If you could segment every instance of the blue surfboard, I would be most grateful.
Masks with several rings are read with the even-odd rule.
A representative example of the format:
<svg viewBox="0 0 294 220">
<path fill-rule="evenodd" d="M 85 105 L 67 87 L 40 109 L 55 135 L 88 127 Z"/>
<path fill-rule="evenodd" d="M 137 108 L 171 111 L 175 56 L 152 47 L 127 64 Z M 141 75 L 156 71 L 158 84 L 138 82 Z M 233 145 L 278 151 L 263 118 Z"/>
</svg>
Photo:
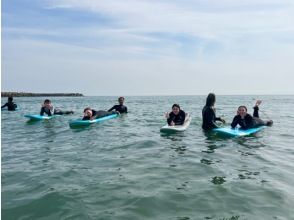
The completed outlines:
<svg viewBox="0 0 294 220">
<path fill-rule="evenodd" d="M 242 129 L 237 128 L 233 129 L 230 127 L 226 127 L 216 128 L 212 130 L 218 133 L 226 135 L 239 137 L 240 136 L 247 136 L 255 133 L 265 128 L 267 126 L 262 126 L 254 128 L 244 130 Z"/>
<path fill-rule="evenodd" d="M 57 116 L 58 116 L 60 115 L 46 116 L 42 116 L 38 114 L 32 114 L 27 115 L 24 115 L 24 117 L 28 118 L 30 120 L 49 120 Z"/>
<path fill-rule="evenodd" d="M 113 114 L 111 115 L 110 115 L 103 117 L 92 120 L 86 120 L 78 119 L 69 121 L 70 128 L 71 127 L 86 126 L 96 123 L 111 119 L 116 118 L 120 115 L 117 114 Z"/>
</svg>

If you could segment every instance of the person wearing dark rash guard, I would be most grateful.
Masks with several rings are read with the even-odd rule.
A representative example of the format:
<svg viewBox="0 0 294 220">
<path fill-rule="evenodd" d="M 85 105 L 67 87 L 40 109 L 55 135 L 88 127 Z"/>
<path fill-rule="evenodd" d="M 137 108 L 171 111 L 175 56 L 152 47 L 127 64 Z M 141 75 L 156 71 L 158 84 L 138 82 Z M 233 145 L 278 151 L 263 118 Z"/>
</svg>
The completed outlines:
<svg viewBox="0 0 294 220">
<path fill-rule="evenodd" d="M 115 110 L 115 111 L 121 113 L 119 114 L 123 113 L 127 113 L 127 108 L 124 104 L 123 106 L 124 101 L 124 97 L 119 97 L 118 99 L 119 105 L 115 105 L 107 111 L 110 111 L 108 112 Z"/>
<path fill-rule="evenodd" d="M 203 108 L 202 113 L 202 127 L 204 130 L 208 130 L 219 127 L 216 123 L 216 121 L 221 121 L 223 124 L 226 121 L 221 118 L 216 116 L 214 105 L 216 101 L 216 98 L 214 93 L 209 93 L 206 100 L 206 104 Z"/>
<path fill-rule="evenodd" d="M 172 113 L 171 111 L 168 115 L 168 113 L 166 113 L 167 121 L 168 125 L 172 126 L 177 125 L 183 125 L 185 121 L 186 113 L 182 110 L 181 110 L 179 105 L 178 104 L 174 104 L 172 107 Z"/>
<path fill-rule="evenodd" d="M 239 106 L 237 111 L 237 115 L 234 118 L 231 124 L 231 127 L 234 128 L 238 125 L 242 128 L 240 129 L 248 129 L 257 127 L 262 126 L 270 126 L 274 123 L 273 122 L 272 120 L 264 121 L 259 118 L 259 105 L 260 105 L 262 101 L 261 100 L 257 100 L 257 101 L 254 107 L 253 106 L 254 111 L 253 114 L 253 118 L 249 113 L 248 115 L 246 106 Z"/>
<path fill-rule="evenodd" d="M 52 105 L 50 100 L 49 99 L 45 99 L 43 104 L 41 108 L 40 114 L 42 117 L 45 113 L 46 114 L 49 116 L 55 115 L 72 114 L 75 112 L 71 111 L 62 111 L 59 109 L 54 109 L 53 105 Z"/>
<path fill-rule="evenodd" d="M 88 107 L 84 109 L 84 116 L 82 120 L 92 120 L 103 117 L 114 114 L 118 114 L 119 113 L 112 111 L 114 112 L 110 112 L 102 110 L 97 110 L 99 111 L 94 110 L 89 107 Z"/>
<path fill-rule="evenodd" d="M 15 111 L 17 107 L 17 106 L 13 101 L 13 97 L 8 97 L 8 102 L 6 103 L 2 106 L 1 105 L 1 109 L 7 107 L 8 111 Z"/>
</svg>

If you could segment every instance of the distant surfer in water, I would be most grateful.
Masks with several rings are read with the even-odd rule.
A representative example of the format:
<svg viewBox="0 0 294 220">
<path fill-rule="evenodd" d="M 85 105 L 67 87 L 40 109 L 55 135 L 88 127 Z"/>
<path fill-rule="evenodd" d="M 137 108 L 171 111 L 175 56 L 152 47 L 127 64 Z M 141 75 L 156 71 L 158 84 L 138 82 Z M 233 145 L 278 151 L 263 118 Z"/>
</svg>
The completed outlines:
<svg viewBox="0 0 294 220">
<path fill-rule="evenodd" d="M 8 111 L 15 111 L 17 107 L 17 103 L 16 105 L 13 101 L 13 97 L 8 97 L 8 102 L 6 103 L 2 106 L 1 105 L 1 109 L 7 107 Z"/>
<path fill-rule="evenodd" d="M 92 120 L 103 117 L 114 114 L 118 114 L 119 113 L 112 111 L 112 112 L 101 110 L 97 110 L 99 111 L 94 110 L 89 107 L 88 107 L 84 109 L 84 116 L 82 120 Z"/>
<path fill-rule="evenodd" d="M 216 112 L 214 107 L 216 100 L 216 98 L 214 93 L 209 93 L 206 99 L 206 103 L 202 110 L 202 127 L 204 130 L 208 130 L 219 127 L 219 126 L 216 122 L 216 121 L 220 121 L 225 124 L 225 120 L 219 117 L 216 117 Z"/>
<path fill-rule="evenodd" d="M 234 128 L 238 125 L 242 128 L 240 129 L 248 129 L 257 127 L 262 126 L 270 126 L 274 123 L 273 122 L 272 120 L 264 121 L 259 118 L 259 105 L 260 105 L 262 101 L 261 100 L 257 100 L 255 106 L 252 108 L 254 109 L 253 116 L 247 113 L 247 109 L 246 106 L 239 106 L 237 111 L 237 115 L 234 118 L 231 124 L 231 127 Z"/>
<path fill-rule="evenodd" d="M 185 121 L 186 113 L 182 110 L 181 110 L 179 105 L 178 104 L 174 104 L 172 107 L 172 112 L 168 113 L 166 113 L 166 116 L 168 125 L 172 126 L 177 125 L 183 125 Z"/>
<path fill-rule="evenodd" d="M 42 105 L 40 113 L 41 116 L 45 115 L 43 114 L 48 114 L 46 115 L 51 116 L 55 114 L 55 115 L 72 114 L 75 112 L 71 111 L 62 111 L 59 109 L 55 109 L 51 103 L 52 102 L 48 99 L 46 99 Z"/>
<path fill-rule="evenodd" d="M 119 105 L 118 103 L 118 105 L 114 105 L 113 107 L 108 110 L 109 112 L 115 110 L 115 111 L 121 113 L 119 114 L 123 113 L 127 113 L 127 108 L 124 104 L 124 102 L 125 98 L 123 97 L 119 97 L 118 100 Z"/>
</svg>

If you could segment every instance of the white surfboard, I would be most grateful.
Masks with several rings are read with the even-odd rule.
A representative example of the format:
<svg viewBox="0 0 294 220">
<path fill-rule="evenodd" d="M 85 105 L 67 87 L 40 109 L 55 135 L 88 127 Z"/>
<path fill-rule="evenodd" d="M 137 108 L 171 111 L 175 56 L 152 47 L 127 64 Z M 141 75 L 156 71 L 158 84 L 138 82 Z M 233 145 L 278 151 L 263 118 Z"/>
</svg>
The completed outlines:
<svg viewBox="0 0 294 220">
<path fill-rule="evenodd" d="M 189 126 L 192 119 L 192 117 L 188 114 L 187 113 L 184 124 L 182 125 L 169 126 L 168 124 L 162 127 L 161 127 L 160 131 L 163 132 L 182 132 L 186 130 Z"/>
</svg>

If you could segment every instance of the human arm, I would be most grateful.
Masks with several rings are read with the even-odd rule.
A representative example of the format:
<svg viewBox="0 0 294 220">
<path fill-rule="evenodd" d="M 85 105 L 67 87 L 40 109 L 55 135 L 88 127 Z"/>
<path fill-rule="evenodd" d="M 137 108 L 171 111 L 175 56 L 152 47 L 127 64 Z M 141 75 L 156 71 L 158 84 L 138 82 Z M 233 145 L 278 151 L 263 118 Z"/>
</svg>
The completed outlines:
<svg viewBox="0 0 294 220">
<path fill-rule="evenodd" d="M 174 121 L 175 117 L 173 113 L 172 112 L 168 114 L 168 116 L 167 121 L 168 125 L 172 125 L 173 127 L 174 124 L 173 119 Z"/>
<path fill-rule="evenodd" d="M 9 105 L 7 104 L 9 103 L 5 103 L 2 107 L 1 105 L 1 109 Z"/>
<path fill-rule="evenodd" d="M 117 107 L 114 105 L 113 107 L 108 110 L 108 112 L 112 111 L 113 110 Z"/>
<path fill-rule="evenodd" d="M 40 113 L 41 116 L 43 116 L 45 112 L 45 108 L 43 107 L 42 106 Z"/>
<path fill-rule="evenodd" d="M 240 116 L 238 115 L 236 115 L 233 120 L 231 124 L 231 127 L 234 128 L 238 125 L 240 118 Z"/>
<path fill-rule="evenodd" d="M 225 120 L 220 117 L 217 117 L 216 116 L 215 121 L 222 121 L 220 122 L 225 123 Z"/>
</svg>

